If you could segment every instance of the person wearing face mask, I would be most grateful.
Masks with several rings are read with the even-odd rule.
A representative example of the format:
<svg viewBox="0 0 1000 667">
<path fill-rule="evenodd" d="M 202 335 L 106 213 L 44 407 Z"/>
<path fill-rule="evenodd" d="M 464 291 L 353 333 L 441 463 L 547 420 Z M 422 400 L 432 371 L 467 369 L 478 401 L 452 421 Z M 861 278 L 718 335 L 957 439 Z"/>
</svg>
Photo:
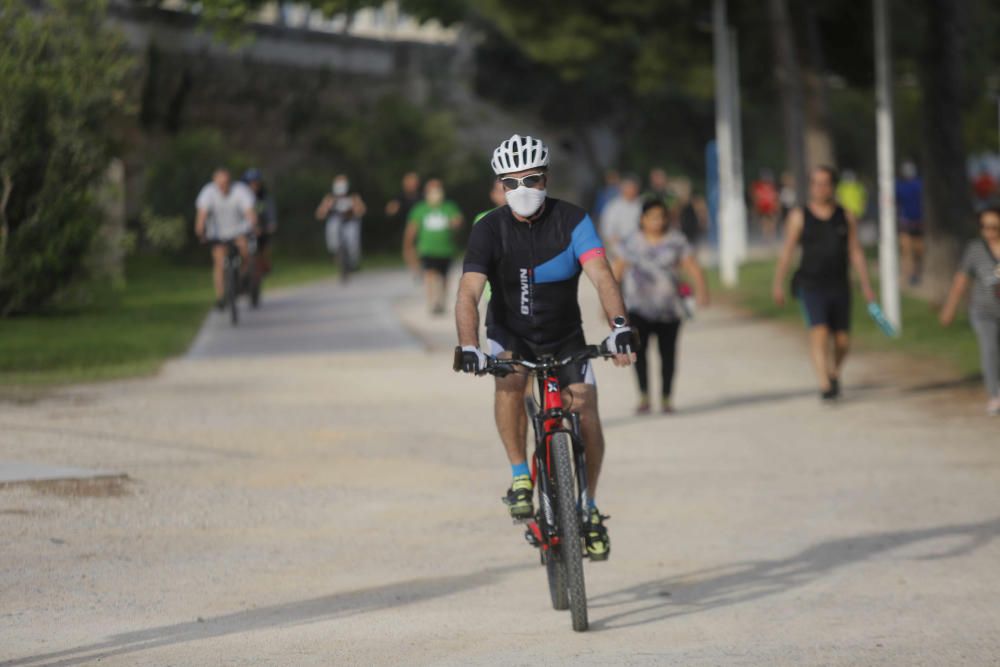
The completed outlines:
<svg viewBox="0 0 1000 667">
<path fill-rule="evenodd" d="M 325 223 L 325 237 L 327 248 L 335 262 L 340 266 L 342 282 L 347 283 L 350 273 L 358 270 L 361 257 L 361 220 L 367 209 L 360 195 L 351 191 L 348 176 L 339 173 L 334 179 L 330 192 L 325 195 L 315 212 L 316 219 Z"/>
<path fill-rule="evenodd" d="M 427 305 L 432 315 L 443 315 L 445 311 L 445 290 L 447 275 L 452 261 L 458 250 L 454 237 L 464 221 L 456 203 L 446 199 L 442 182 L 438 179 L 430 179 L 425 184 L 423 201 L 418 203 L 411 209 L 404 237 L 403 255 L 408 265 L 415 274 L 421 275 L 427 292 Z"/>
<path fill-rule="evenodd" d="M 577 292 L 580 274 L 585 273 L 597 291 L 611 331 L 607 341 L 618 367 L 634 362 L 633 339 L 621 293 L 606 258 L 604 247 L 587 212 L 572 204 L 547 196 L 549 150 L 540 139 L 515 134 L 494 150 L 492 166 L 505 192 L 506 204 L 491 211 L 471 229 L 455 311 L 463 372 L 477 373 L 487 362 L 480 345 L 478 306 L 488 282 L 491 288 L 486 327 L 489 350 L 495 356 L 517 355 L 530 360 L 549 353 L 562 358 L 586 347 Z M 606 560 L 611 549 L 603 519 L 594 501 L 604 452 L 604 438 L 597 408 L 597 395 L 593 371 L 589 363 L 562 368 L 559 379 L 564 390 L 564 401 L 580 414 L 587 469 L 588 520 L 584 533 L 588 555 L 593 560 Z M 527 420 L 523 400 L 528 375 L 516 373 L 495 380 L 495 412 L 497 427 L 511 466 L 513 480 L 504 500 L 512 517 L 520 519 L 533 517 L 532 484 L 527 462 Z"/>
</svg>

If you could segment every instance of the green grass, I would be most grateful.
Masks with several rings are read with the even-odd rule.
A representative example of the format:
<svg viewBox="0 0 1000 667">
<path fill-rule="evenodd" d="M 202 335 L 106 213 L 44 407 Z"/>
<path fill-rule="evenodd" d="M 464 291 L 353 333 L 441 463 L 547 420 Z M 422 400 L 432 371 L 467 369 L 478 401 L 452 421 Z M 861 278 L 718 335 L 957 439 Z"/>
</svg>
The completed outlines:
<svg viewBox="0 0 1000 667">
<path fill-rule="evenodd" d="M 9 388 L 36 388 L 78 382 L 103 380 L 152 374 L 169 358 L 182 354 L 191 343 L 211 305 L 213 298 L 208 265 L 175 265 L 158 258 L 143 258 L 128 262 L 126 287 L 86 308 L 0 320 L 0 386 Z M 281 257 L 276 260 L 274 271 L 267 281 L 265 289 L 292 285 L 335 276 L 334 266 L 329 260 L 317 259 L 303 260 Z M 400 261 L 388 256 L 375 256 L 364 262 L 365 268 L 380 268 L 403 265 Z"/>
<path fill-rule="evenodd" d="M 856 345 L 862 349 L 876 351 L 894 351 L 946 361 L 964 376 L 979 373 L 978 349 L 965 314 L 961 312 L 950 329 L 939 325 L 937 308 L 926 301 L 904 294 L 902 298 L 902 335 L 897 340 L 884 336 L 869 316 L 859 292 L 855 290 L 852 301 L 852 334 Z M 802 326 L 803 320 L 798 301 L 790 299 L 783 309 L 773 303 L 770 288 L 774 273 L 774 260 L 745 263 L 740 270 L 740 285 L 732 289 L 723 289 L 716 272 L 710 272 L 709 278 L 713 291 L 724 299 L 746 308 L 756 315 Z"/>
</svg>

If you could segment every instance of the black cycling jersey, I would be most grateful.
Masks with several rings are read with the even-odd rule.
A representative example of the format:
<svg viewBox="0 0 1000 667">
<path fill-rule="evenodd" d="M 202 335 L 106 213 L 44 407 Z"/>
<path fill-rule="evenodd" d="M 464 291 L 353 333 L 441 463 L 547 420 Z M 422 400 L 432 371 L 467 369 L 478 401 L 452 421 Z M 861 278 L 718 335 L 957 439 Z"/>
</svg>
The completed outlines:
<svg viewBox="0 0 1000 667">
<path fill-rule="evenodd" d="M 541 216 L 529 223 L 515 219 L 509 206 L 502 206 L 490 212 L 473 227 L 465 257 L 463 271 L 481 273 L 487 276 L 492 292 L 487 319 L 487 335 L 495 340 L 502 340 L 511 334 L 537 345 L 553 344 L 570 336 L 581 329 L 581 315 L 577 297 L 578 283 L 582 265 L 591 259 L 604 257 L 604 249 L 589 215 L 581 208 L 560 200 L 547 197 Z"/>
</svg>

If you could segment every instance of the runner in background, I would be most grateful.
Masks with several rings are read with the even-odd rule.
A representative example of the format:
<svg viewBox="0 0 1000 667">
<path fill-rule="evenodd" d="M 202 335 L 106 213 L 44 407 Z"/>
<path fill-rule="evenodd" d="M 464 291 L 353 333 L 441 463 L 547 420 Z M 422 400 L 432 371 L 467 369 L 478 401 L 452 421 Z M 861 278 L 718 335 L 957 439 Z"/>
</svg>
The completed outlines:
<svg viewBox="0 0 1000 667">
<path fill-rule="evenodd" d="M 638 228 L 642 207 L 642 202 L 640 198 L 640 186 L 638 178 L 633 175 L 627 175 L 622 178 L 619 195 L 606 205 L 600 219 L 599 231 L 611 261 L 620 254 L 620 243 Z"/>
<path fill-rule="evenodd" d="M 654 198 L 659 199 L 664 202 L 668 212 L 674 211 L 677 197 L 670 180 L 665 170 L 660 167 L 655 167 L 650 170 L 648 178 L 648 190 L 642 196 L 642 201 L 647 201 Z"/>
<path fill-rule="evenodd" d="M 844 170 L 836 191 L 836 199 L 845 210 L 850 213 L 859 221 L 863 219 L 867 210 L 867 191 L 863 183 L 857 179 L 856 174 L 851 170 Z"/>
<path fill-rule="evenodd" d="M 505 191 L 502 184 L 499 180 L 495 180 L 489 194 L 489 198 L 492 204 L 491 208 L 480 212 L 473 219 L 473 225 L 477 224 L 486 215 L 491 212 L 496 208 L 506 205 Z"/>
<path fill-rule="evenodd" d="M 489 193 L 489 197 L 493 207 L 489 209 L 482 211 L 475 216 L 472 222 L 473 226 L 488 214 L 499 207 L 507 205 L 506 200 L 505 190 L 502 184 L 499 180 L 494 180 L 493 185 Z M 491 296 L 491 287 L 488 282 L 484 288 L 483 294 L 481 298 L 481 302 L 488 303 Z"/>
<path fill-rule="evenodd" d="M 316 210 L 315 216 L 318 221 L 325 221 L 325 237 L 327 247 L 334 261 L 339 263 L 341 271 L 341 282 L 347 284 L 350 273 L 359 270 L 361 255 L 361 223 L 367 207 L 359 194 L 351 191 L 349 179 L 345 174 L 338 174 L 334 179 L 330 192 L 325 195 Z"/>
<path fill-rule="evenodd" d="M 791 172 L 786 170 L 781 174 L 781 185 L 779 191 L 779 200 L 781 208 L 780 221 L 783 225 L 790 211 L 798 205 L 794 176 Z"/>
<path fill-rule="evenodd" d="M 592 212 L 595 218 L 599 219 L 604 209 L 610 201 L 617 197 L 620 191 L 621 178 L 619 172 L 613 169 L 605 171 L 604 184 L 597 195 Z"/>
<path fill-rule="evenodd" d="M 661 362 L 661 391 L 660 410 L 665 413 L 674 412 L 671 401 L 678 335 L 683 319 L 688 315 L 683 301 L 686 296 L 680 273 L 686 274 L 694 283 L 694 292 L 700 306 L 708 305 L 708 289 L 702 270 L 685 235 L 679 229 L 671 228 L 665 203 L 655 198 L 643 204 L 640 227 L 624 240 L 621 255 L 614 263 L 615 276 L 621 283 L 629 320 L 636 331 L 640 341 L 635 365 L 640 394 L 637 414 L 649 414 L 651 407 L 648 373 L 648 346 L 651 336 L 656 336 Z"/>
<path fill-rule="evenodd" d="M 678 209 L 676 216 L 680 231 L 684 234 L 693 250 L 696 250 L 708 227 L 708 214 L 707 205 L 703 197 L 694 193 L 690 179 L 683 177 L 673 179 L 673 183 L 678 199 L 676 204 Z"/>
<path fill-rule="evenodd" d="M 901 252 L 907 272 L 910 286 L 918 286 L 921 280 L 924 251 L 924 228 L 922 199 L 923 195 L 923 183 L 918 175 L 916 166 L 913 162 L 907 161 L 901 165 L 901 176 L 896 185 L 896 195 L 900 240 Z"/>
<path fill-rule="evenodd" d="M 420 177 L 415 171 L 409 171 L 402 177 L 401 186 L 401 192 L 386 204 L 385 209 L 386 215 L 391 218 L 397 217 L 403 221 L 408 221 L 410 211 L 422 198 L 420 191 Z"/>
<path fill-rule="evenodd" d="M 774 241 L 777 236 L 777 227 L 780 208 L 779 194 L 774 181 L 773 173 L 768 169 L 762 169 L 757 180 L 751 184 L 751 196 L 754 214 L 757 224 L 761 230 L 762 236 L 765 241 Z"/>
<path fill-rule="evenodd" d="M 977 176 L 972 183 L 972 187 L 976 202 L 976 209 L 981 210 L 991 205 L 994 201 L 997 191 L 997 182 L 986 168 L 981 168 Z"/>
<path fill-rule="evenodd" d="M 425 184 L 424 199 L 411 209 L 404 237 L 403 258 L 415 273 L 421 272 L 426 291 L 427 305 L 431 314 L 436 316 L 445 314 L 445 292 L 447 275 L 452 261 L 458 251 L 455 236 L 461 228 L 463 220 L 460 210 L 455 203 L 446 199 L 443 184 L 439 179 L 430 179 Z"/>
</svg>

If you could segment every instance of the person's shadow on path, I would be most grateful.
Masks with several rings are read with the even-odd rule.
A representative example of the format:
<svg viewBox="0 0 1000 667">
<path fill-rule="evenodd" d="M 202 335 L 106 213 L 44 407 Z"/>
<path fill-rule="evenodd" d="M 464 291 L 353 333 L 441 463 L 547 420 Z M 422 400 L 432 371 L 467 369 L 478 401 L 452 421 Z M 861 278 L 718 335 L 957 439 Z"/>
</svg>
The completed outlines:
<svg viewBox="0 0 1000 667">
<path fill-rule="evenodd" d="M 3 667 L 45 665 L 49 667 L 88 664 L 104 659 L 168 646 L 240 633 L 326 621 L 392 608 L 402 607 L 496 583 L 515 571 L 537 568 L 535 563 L 520 563 L 466 574 L 403 581 L 376 587 L 334 594 L 283 604 L 267 606 L 213 617 L 114 635 L 105 640 L 74 648 L 0 662 Z"/>
<path fill-rule="evenodd" d="M 591 598 L 591 630 L 611 629 L 662 622 L 671 618 L 742 603 L 785 592 L 808 584 L 835 570 L 908 545 L 949 538 L 962 540 L 958 545 L 918 558 L 922 560 L 945 559 L 970 553 L 1000 537 L 1000 518 L 987 521 L 915 530 L 878 533 L 830 540 L 811 546 L 792 556 L 782 559 L 739 562 L 649 581 Z"/>
</svg>

